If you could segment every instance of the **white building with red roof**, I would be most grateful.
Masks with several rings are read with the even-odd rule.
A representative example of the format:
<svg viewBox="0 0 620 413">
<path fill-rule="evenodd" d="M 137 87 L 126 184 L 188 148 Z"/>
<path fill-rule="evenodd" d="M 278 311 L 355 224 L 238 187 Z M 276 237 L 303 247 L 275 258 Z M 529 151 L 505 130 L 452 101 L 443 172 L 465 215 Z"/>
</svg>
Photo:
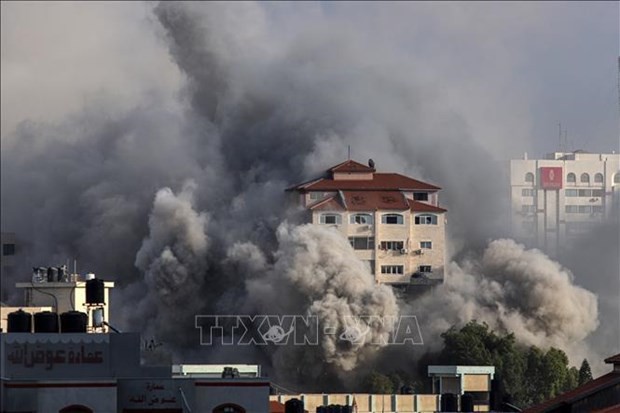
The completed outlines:
<svg viewBox="0 0 620 413">
<path fill-rule="evenodd" d="M 286 190 L 296 195 L 296 203 L 309 210 L 312 224 L 329 226 L 337 229 L 348 239 L 359 258 L 367 263 L 377 282 L 397 285 L 419 284 L 423 285 L 434 284 L 442 281 L 445 264 L 445 232 L 446 210 L 440 207 L 438 201 L 439 187 L 396 173 L 381 173 L 376 171 L 372 162 L 368 166 L 349 160 L 329 169 L 323 177 L 291 187 Z"/>
</svg>

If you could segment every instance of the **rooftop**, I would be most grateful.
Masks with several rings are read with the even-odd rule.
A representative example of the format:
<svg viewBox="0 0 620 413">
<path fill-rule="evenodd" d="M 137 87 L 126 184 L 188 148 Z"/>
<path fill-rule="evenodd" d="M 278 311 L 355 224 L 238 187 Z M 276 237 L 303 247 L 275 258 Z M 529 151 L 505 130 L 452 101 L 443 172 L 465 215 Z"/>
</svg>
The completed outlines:
<svg viewBox="0 0 620 413">
<path fill-rule="evenodd" d="M 379 190 L 386 191 L 437 191 L 441 189 L 440 187 L 421 181 L 396 173 L 381 173 L 375 172 L 375 168 L 364 165 L 355 161 L 349 160 L 333 167 L 327 170 L 327 176 L 314 179 L 288 188 L 287 191 L 297 190 L 302 192 L 317 191 L 335 191 L 340 190 L 363 191 L 375 191 Z M 345 173 L 365 175 L 372 173 L 372 179 L 359 179 L 367 177 L 365 176 L 349 179 L 334 179 L 334 173 Z"/>
<path fill-rule="evenodd" d="M 409 199 L 400 191 L 340 191 L 336 194 L 328 197 L 309 206 L 310 209 L 346 210 L 353 211 L 363 211 L 386 210 L 401 211 L 410 210 L 416 212 L 430 212 L 439 213 L 446 212 L 446 209 Z"/>
</svg>

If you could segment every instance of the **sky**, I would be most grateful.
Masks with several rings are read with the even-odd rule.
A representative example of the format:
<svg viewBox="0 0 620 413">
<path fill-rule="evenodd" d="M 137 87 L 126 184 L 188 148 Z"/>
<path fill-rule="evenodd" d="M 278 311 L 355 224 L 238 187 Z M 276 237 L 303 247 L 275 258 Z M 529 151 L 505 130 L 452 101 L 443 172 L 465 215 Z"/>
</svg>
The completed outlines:
<svg viewBox="0 0 620 413">
<path fill-rule="evenodd" d="M 540 281 L 552 297 L 541 304 L 563 309 L 557 302 L 578 294 L 589 272 L 582 269 L 574 278 L 559 264 L 509 241 L 491 241 L 508 236 L 508 160 L 529 153 L 531 158 L 558 149 L 558 122 L 567 133 L 569 148 L 605 152 L 618 151 L 618 3 L 574 2 L 397 2 L 300 2 L 169 2 L 1 2 L 1 154 L 2 231 L 13 231 L 27 241 L 30 255 L 25 266 L 58 264 L 77 257 L 83 267 L 116 281 L 118 294 L 137 305 L 122 314 L 125 325 L 140 325 L 183 347 L 195 331 L 192 317 L 199 311 L 223 311 L 244 303 L 255 313 L 278 300 L 262 303 L 259 297 L 294 297 L 306 288 L 309 299 L 279 303 L 291 312 L 307 301 L 322 307 L 331 284 L 360 275 L 360 262 L 343 253 L 305 265 L 312 245 L 353 255 L 347 242 L 318 229 L 288 227 L 296 221 L 285 203 L 283 189 L 307 179 L 346 159 L 348 146 L 356 160 L 374 159 L 379 171 L 399 172 L 441 186 L 440 204 L 448 209 L 448 260 L 459 281 L 471 280 L 469 289 L 447 281 L 445 289 L 454 288 L 455 306 L 446 315 L 446 323 L 463 315 L 459 300 L 471 303 L 472 313 L 506 328 L 493 309 L 497 303 L 507 306 L 511 321 L 533 318 L 522 291 L 510 288 L 534 273 L 528 265 L 540 263 Z M 585 300 L 589 311 L 577 311 L 549 336 L 525 329 L 519 338 L 530 344 L 543 336 L 549 344 L 564 336 L 568 345 L 595 330 L 600 318 L 593 300 Z M 351 290 L 351 301 L 378 293 L 384 314 L 395 309 L 393 296 L 383 288 L 373 289 L 374 281 L 367 272 L 364 294 Z M 602 286 L 616 275 L 615 233 L 601 254 L 611 260 L 600 276 Z M 478 287 L 481 278 L 506 273 L 496 281 L 506 294 L 488 299 Z M 305 272 L 335 275 L 316 284 L 296 285 L 313 279 L 299 276 Z M 501 269 L 515 260 L 529 263 L 517 275 Z M 1 279 L 3 288 L 24 277 L 21 273 Z M 553 278 L 570 293 L 555 294 Z M 573 330 L 583 315 L 586 327 L 577 335 Z M 601 300 L 618 290 L 602 287 Z M 606 334 L 617 336 L 617 328 L 603 328 Z"/>
<path fill-rule="evenodd" d="M 497 2 L 301 3 L 274 2 L 239 8 L 245 34 L 251 37 L 267 34 L 269 43 L 261 53 L 277 53 L 278 44 L 289 42 L 309 27 L 338 27 L 363 42 L 365 36 L 392 56 L 382 62 L 387 65 L 415 64 L 415 77 L 446 97 L 453 109 L 465 115 L 474 135 L 501 160 L 519 156 L 525 151 L 538 155 L 558 148 L 558 122 L 566 132 L 570 148 L 607 152 L 618 149 L 618 4 L 614 2 Z M 1 133 L 3 143 L 21 121 L 57 122 L 78 111 L 88 101 L 106 101 L 117 107 L 129 107 L 151 97 L 169 100 L 172 111 L 183 76 L 170 59 L 159 28 L 151 13 L 152 4 L 137 2 L 3 2 L 1 37 Z"/>
</svg>

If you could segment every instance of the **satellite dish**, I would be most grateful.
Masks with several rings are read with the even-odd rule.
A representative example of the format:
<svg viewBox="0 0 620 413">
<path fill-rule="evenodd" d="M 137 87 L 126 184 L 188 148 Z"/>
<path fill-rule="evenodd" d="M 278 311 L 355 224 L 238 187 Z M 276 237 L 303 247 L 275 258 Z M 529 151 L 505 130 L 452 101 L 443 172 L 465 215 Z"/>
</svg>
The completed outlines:
<svg viewBox="0 0 620 413">
<path fill-rule="evenodd" d="M 374 168 L 375 166 L 375 161 L 374 163 L 373 159 L 369 159 L 368 162 L 369 167 Z"/>
</svg>

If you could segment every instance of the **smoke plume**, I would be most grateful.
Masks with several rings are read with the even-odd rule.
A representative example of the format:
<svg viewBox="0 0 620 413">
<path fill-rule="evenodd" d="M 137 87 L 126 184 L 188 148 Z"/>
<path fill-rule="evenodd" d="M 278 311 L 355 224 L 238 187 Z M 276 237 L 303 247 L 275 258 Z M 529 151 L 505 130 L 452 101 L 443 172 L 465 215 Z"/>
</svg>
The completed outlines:
<svg viewBox="0 0 620 413">
<path fill-rule="evenodd" d="M 88 270 L 117 283 L 112 314 L 126 331 L 138 329 L 166 343 L 179 362 L 221 362 L 261 360 L 272 375 L 309 387 L 328 374 L 342 380 L 341 373 L 371 366 L 383 347 L 375 344 L 392 333 L 390 326 L 368 323 L 369 339 L 343 347 L 334 336 L 324 335 L 316 348 L 200 349 L 193 317 L 198 314 L 315 314 L 323 324 L 342 330 L 348 316 L 415 314 L 424 322 L 422 333 L 430 344 L 436 344 L 438 332 L 475 318 L 514 333 L 521 343 L 565 348 L 586 338 L 598 326 L 597 297 L 575 284 L 572 274 L 542 254 L 506 240 L 488 241 L 506 236 L 507 211 L 505 161 L 518 138 L 505 145 L 496 140 L 505 124 L 490 124 L 489 107 L 511 124 L 516 137 L 527 135 L 526 120 L 512 118 L 525 110 L 497 109 L 499 99 L 486 84 L 500 81 L 485 76 L 478 94 L 465 87 L 446 91 L 426 59 L 409 58 L 361 29 L 322 21 L 298 25 L 285 36 L 273 31 L 274 16 L 259 3 L 197 3 L 162 2 L 152 7 L 152 28 L 183 80 L 173 103 L 163 93 L 144 96 L 130 109 L 88 99 L 82 110 L 56 123 L 23 122 L 2 141 L 2 229 L 17 232 L 27 253 L 20 268 L 61 263 L 76 257 Z M 345 159 L 350 145 L 357 160 L 375 159 L 378 170 L 403 173 L 442 186 L 439 202 L 449 210 L 448 236 L 455 259 L 448 267 L 446 284 L 413 301 L 398 297 L 390 288 L 378 285 L 347 242 L 334 231 L 301 224 L 303 216 L 285 198 L 284 188 L 311 178 Z M 2 278 L 3 300 L 15 302 L 19 297 L 7 293 L 14 282 L 23 280 L 23 271 Z M 489 44 L 484 56 L 509 49 Z M 452 102 L 458 94 L 462 108 Z"/>
<path fill-rule="evenodd" d="M 451 262 L 446 282 L 431 293 L 411 304 L 412 310 L 421 315 L 426 333 L 432 339 L 453 325 L 463 325 L 471 320 L 485 322 L 494 330 L 513 333 L 519 343 L 546 348 L 553 346 L 563 348 L 574 361 L 588 354 L 582 341 L 598 327 L 597 297 L 591 292 L 574 284 L 574 277 L 570 272 L 535 248 L 529 250 L 509 239 L 493 240 L 479 258 L 469 258 L 457 263 Z M 426 314 L 436 315 L 429 318 Z"/>
</svg>

